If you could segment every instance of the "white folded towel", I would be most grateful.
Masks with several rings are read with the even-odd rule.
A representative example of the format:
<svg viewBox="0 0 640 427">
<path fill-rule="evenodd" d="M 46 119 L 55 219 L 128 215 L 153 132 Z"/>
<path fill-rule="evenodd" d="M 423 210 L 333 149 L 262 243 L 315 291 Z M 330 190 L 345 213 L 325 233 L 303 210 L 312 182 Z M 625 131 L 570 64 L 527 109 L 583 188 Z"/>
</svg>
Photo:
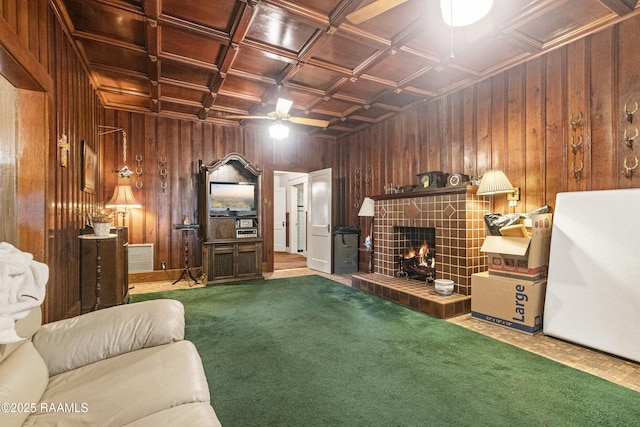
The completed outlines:
<svg viewBox="0 0 640 427">
<path fill-rule="evenodd" d="M 24 318 L 32 309 L 41 305 L 44 300 L 47 282 L 49 275 L 48 265 L 33 260 L 32 254 L 23 252 L 6 242 L 0 242 L 0 344 L 7 344 L 23 340 L 15 332 L 15 321 Z"/>
</svg>

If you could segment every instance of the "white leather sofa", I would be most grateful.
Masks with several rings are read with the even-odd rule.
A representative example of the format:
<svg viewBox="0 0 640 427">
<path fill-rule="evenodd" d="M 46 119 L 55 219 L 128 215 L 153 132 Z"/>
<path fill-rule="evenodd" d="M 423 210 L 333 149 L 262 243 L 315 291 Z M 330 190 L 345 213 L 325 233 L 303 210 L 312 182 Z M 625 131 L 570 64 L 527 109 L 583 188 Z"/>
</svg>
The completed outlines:
<svg viewBox="0 0 640 427">
<path fill-rule="evenodd" d="M 0 426 L 177 426 L 220 426 L 210 402 L 209 389 L 199 354 L 192 343 L 184 340 L 184 308 L 180 302 L 173 300 L 154 300 L 110 308 L 47 324 L 41 325 L 40 308 L 34 309 L 27 317 L 15 323 L 18 336 L 31 338 L 22 342 L 0 346 Z"/>
</svg>

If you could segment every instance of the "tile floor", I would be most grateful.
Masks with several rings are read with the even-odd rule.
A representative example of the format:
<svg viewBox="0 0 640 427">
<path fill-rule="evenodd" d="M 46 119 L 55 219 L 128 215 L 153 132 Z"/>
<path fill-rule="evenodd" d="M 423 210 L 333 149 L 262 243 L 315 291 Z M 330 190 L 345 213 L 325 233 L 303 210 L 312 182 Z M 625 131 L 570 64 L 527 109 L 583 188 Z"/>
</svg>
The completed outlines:
<svg viewBox="0 0 640 427">
<path fill-rule="evenodd" d="M 631 389 L 640 392 L 640 364 L 556 339 L 540 333 L 534 335 L 530 335 L 472 318 L 470 314 L 447 319 L 447 321 L 494 338 L 594 375 Z M 184 279 L 174 285 L 169 281 L 138 283 L 131 285 L 130 293 L 135 294 L 180 289 L 186 289 L 205 286 L 202 284 L 196 284 L 192 281 L 189 283 Z M 287 269 L 264 274 L 266 280 L 270 279 L 319 274 L 351 287 L 351 275 L 329 275 L 305 268 Z"/>
</svg>

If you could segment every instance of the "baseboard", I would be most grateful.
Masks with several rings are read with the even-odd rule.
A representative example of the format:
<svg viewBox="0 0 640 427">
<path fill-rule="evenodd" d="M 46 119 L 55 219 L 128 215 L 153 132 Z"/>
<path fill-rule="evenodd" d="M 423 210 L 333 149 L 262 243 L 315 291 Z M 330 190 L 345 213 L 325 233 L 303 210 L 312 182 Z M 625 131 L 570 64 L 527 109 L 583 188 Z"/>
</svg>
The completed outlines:
<svg viewBox="0 0 640 427">
<path fill-rule="evenodd" d="M 178 279 L 182 273 L 183 269 L 173 269 L 171 270 L 156 270 L 149 272 L 130 273 L 128 276 L 128 280 L 129 284 L 148 282 L 167 281 L 173 281 Z"/>
</svg>

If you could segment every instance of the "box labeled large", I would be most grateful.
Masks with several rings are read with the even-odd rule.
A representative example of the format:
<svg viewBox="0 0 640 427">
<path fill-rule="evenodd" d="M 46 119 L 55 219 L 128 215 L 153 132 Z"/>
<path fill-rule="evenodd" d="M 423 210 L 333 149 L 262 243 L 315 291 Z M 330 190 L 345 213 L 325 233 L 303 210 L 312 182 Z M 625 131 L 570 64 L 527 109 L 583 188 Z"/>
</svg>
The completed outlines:
<svg viewBox="0 0 640 427">
<path fill-rule="evenodd" d="M 532 334 L 542 329 L 545 293 L 547 280 L 532 281 L 493 275 L 487 272 L 472 274 L 471 283 L 472 294 L 471 303 L 472 317 L 503 326 Z"/>
<path fill-rule="evenodd" d="M 488 268 L 490 273 L 510 277 L 523 278 L 529 280 L 538 280 L 546 277 L 548 268 L 552 225 L 552 213 L 535 215 L 531 216 L 531 237 L 525 237 L 487 236 L 481 248 L 481 252 L 486 252 L 488 257 Z"/>
</svg>

